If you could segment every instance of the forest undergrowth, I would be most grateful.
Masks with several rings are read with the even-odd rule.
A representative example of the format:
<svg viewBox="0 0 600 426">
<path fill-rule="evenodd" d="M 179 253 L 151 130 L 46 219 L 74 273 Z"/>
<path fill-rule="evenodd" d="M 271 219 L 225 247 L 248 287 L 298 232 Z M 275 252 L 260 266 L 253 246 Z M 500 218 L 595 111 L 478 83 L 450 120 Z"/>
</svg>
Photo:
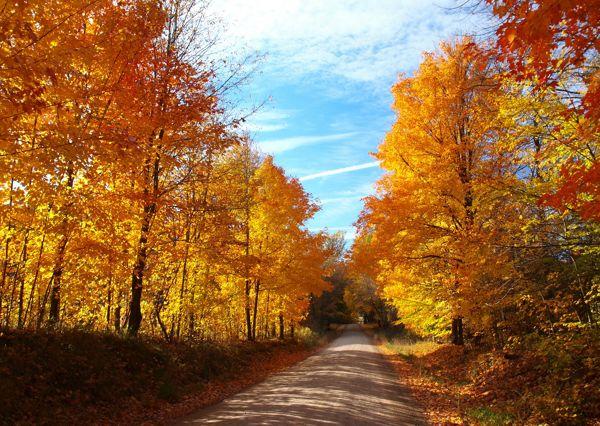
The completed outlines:
<svg viewBox="0 0 600 426">
<path fill-rule="evenodd" d="M 72 330 L 61 332 L 41 331 L 37 333 L 12 331 L 0 332 L 0 410 L 3 414 L 0 424 L 122 424 L 143 423 L 162 424 L 206 406 L 214 404 L 265 378 L 269 375 L 304 359 L 329 339 L 327 335 L 318 335 L 300 328 L 294 339 L 228 343 L 170 343 L 154 338 L 126 338 L 113 334 Z"/>
<path fill-rule="evenodd" d="M 367 329 L 368 333 L 374 337 L 381 351 L 393 365 L 401 382 L 409 388 L 414 396 L 422 406 L 429 420 L 434 424 L 478 424 L 485 425 L 540 424 L 560 425 L 597 424 L 600 420 L 600 399 L 597 391 L 600 381 L 594 370 L 600 355 L 599 334 L 594 332 L 563 336 L 567 340 L 560 345 L 554 345 L 556 337 L 548 338 L 532 335 L 526 337 L 501 350 L 470 344 L 460 346 L 421 339 L 403 330 L 395 332 L 379 329 Z"/>
</svg>

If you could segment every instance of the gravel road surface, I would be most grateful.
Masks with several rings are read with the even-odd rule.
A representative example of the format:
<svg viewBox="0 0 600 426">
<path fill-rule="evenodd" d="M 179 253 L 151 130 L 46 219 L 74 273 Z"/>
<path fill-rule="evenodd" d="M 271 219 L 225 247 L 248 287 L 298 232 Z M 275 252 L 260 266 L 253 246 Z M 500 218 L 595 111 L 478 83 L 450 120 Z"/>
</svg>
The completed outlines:
<svg viewBox="0 0 600 426">
<path fill-rule="evenodd" d="M 419 408 L 406 389 L 399 385 L 394 372 L 370 340 L 357 325 L 347 326 L 343 333 L 322 350 L 293 367 L 270 377 L 265 381 L 227 399 L 221 403 L 202 410 L 180 421 L 180 425 L 201 424 L 246 425 L 273 425 L 277 424 L 312 425 L 426 425 L 425 420 Z"/>
</svg>

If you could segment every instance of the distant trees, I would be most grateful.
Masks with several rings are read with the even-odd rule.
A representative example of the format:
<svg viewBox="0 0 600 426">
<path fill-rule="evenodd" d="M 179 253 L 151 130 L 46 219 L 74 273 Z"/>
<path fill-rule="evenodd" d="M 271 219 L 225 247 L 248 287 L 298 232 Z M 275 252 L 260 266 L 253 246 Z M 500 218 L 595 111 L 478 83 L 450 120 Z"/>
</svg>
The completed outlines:
<svg viewBox="0 0 600 426">
<path fill-rule="evenodd" d="M 344 299 L 345 290 L 351 282 L 344 256 L 346 252 L 345 245 L 344 234 L 339 232 L 327 237 L 325 244 L 329 255 L 325 262 L 324 269 L 327 273 L 323 279 L 330 284 L 329 288 L 321 294 L 311 294 L 308 315 L 305 322 L 309 327 L 318 330 L 326 329 L 331 324 L 342 324 L 354 322 L 353 313 L 347 305 Z"/>
<path fill-rule="evenodd" d="M 362 320 L 366 323 L 375 323 L 382 327 L 388 327 L 392 325 L 393 321 L 397 320 L 394 308 L 390 306 L 382 296 L 379 287 L 375 281 L 367 275 L 357 275 L 351 277 L 351 280 L 344 290 L 344 301 L 349 310 L 356 316 L 362 316 Z"/>
</svg>

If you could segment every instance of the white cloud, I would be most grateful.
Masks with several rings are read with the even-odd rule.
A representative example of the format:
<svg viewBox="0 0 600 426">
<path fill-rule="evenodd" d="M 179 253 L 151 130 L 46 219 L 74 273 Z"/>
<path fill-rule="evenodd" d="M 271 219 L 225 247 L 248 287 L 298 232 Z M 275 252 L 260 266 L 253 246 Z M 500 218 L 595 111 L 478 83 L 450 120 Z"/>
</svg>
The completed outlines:
<svg viewBox="0 0 600 426">
<path fill-rule="evenodd" d="M 285 120 L 292 116 L 294 112 L 293 110 L 270 109 L 268 110 L 260 110 L 251 116 L 250 120 L 259 121 L 276 121 Z"/>
<path fill-rule="evenodd" d="M 296 149 L 300 147 L 322 143 L 347 139 L 356 135 L 355 131 L 350 133 L 343 133 L 327 135 L 307 136 L 302 136 L 285 138 L 263 141 L 258 143 L 258 145 L 262 151 L 270 153 L 280 153 Z"/>
<path fill-rule="evenodd" d="M 287 128 L 287 123 L 262 123 L 258 122 L 252 123 L 252 122 L 245 125 L 246 130 L 250 132 L 258 132 L 262 133 L 273 132 L 281 130 Z"/>
<path fill-rule="evenodd" d="M 282 130 L 288 127 L 288 119 L 293 116 L 293 111 L 289 110 L 261 110 L 251 115 L 247 120 L 245 127 L 249 132 L 262 132 L 260 133 L 272 132 Z"/>
<path fill-rule="evenodd" d="M 455 0 L 226 0 L 212 2 L 215 13 L 223 17 L 229 43 L 238 45 L 242 42 L 250 49 L 269 53 L 269 68 L 294 79 L 312 73 L 337 78 L 342 77 L 349 82 L 385 84 L 386 89 L 399 71 L 410 72 L 421 60 L 421 51 L 434 49 L 442 38 L 457 34 L 478 31 L 473 19 L 464 18 L 467 14 L 449 10 L 458 6 Z M 479 15 L 479 29 L 487 24 Z"/>
<path fill-rule="evenodd" d="M 367 196 L 372 195 L 376 193 L 375 182 L 366 182 L 350 189 L 337 192 L 340 194 L 345 196 L 349 196 L 360 195 L 362 199 Z"/>
<path fill-rule="evenodd" d="M 363 198 L 360 196 L 347 196 L 345 197 L 335 197 L 318 200 L 320 205 L 330 204 L 335 203 L 352 203 L 358 201 L 359 201 Z"/>
<path fill-rule="evenodd" d="M 365 169 L 370 168 L 379 167 L 379 162 L 377 161 L 372 162 L 351 166 L 340 168 L 327 170 L 320 172 L 304 176 L 299 178 L 300 181 L 305 181 L 319 178 L 334 175 L 356 171 Z"/>
</svg>

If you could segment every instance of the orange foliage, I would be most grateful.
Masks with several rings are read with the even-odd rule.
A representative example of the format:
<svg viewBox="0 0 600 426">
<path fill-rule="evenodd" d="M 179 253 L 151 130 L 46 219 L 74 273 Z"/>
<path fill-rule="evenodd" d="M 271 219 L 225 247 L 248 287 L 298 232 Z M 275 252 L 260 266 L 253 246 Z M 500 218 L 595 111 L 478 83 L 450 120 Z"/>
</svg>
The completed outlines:
<svg viewBox="0 0 600 426">
<path fill-rule="evenodd" d="M 598 161 L 594 148 L 589 148 L 588 140 L 597 142 L 600 118 L 600 72 L 598 68 L 598 53 L 600 49 L 600 0 L 573 1 L 566 0 L 486 0 L 493 8 L 493 12 L 502 21 L 498 27 L 496 48 L 490 53 L 508 64 L 511 77 L 530 82 L 539 89 L 553 88 L 563 97 L 572 114 L 579 114 L 577 134 L 562 139 L 562 143 L 572 151 L 561 166 L 563 183 L 556 192 L 547 194 L 542 200 L 545 204 L 561 210 L 573 209 L 587 219 L 600 219 L 600 178 Z"/>
<path fill-rule="evenodd" d="M 211 31 L 211 24 L 201 13 L 206 5 L 189 0 L 127 0 L 123 1 L 33 0 L 4 4 L 0 24 L 0 86 L 0 235 L 1 257 L 0 326 L 37 329 L 43 326 L 78 327 L 160 335 L 167 340 L 226 340 L 242 338 L 271 337 L 271 326 L 282 314 L 288 326 L 304 317 L 308 296 L 326 287 L 320 273 L 327 254 L 323 236 L 308 232 L 304 224 L 318 210 L 297 180 L 291 179 L 270 159 L 257 154 L 220 97 L 220 91 L 228 89 L 216 81 L 216 65 L 209 58 L 210 39 L 201 31 Z"/>
<path fill-rule="evenodd" d="M 597 420 L 598 326 L 600 307 L 599 230 L 600 169 L 598 165 L 598 137 L 596 97 L 598 2 L 518 1 L 491 1 L 495 13 L 503 20 L 498 29 L 498 46 L 486 50 L 468 39 L 442 44 L 437 53 L 427 53 L 412 77 L 402 77 L 392 90 L 396 120 L 375 155 L 388 172 L 377 184 L 377 193 L 367 198 L 358 223 L 359 233 L 352 250 L 352 269 L 376 281 L 388 303 L 397 309 L 398 322 L 421 335 L 444 341 L 451 335 L 454 344 L 468 348 L 446 346 L 407 365 L 395 360 L 436 421 L 441 423 L 486 422 L 501 424 L 583 424 Z"/>
</svg>

